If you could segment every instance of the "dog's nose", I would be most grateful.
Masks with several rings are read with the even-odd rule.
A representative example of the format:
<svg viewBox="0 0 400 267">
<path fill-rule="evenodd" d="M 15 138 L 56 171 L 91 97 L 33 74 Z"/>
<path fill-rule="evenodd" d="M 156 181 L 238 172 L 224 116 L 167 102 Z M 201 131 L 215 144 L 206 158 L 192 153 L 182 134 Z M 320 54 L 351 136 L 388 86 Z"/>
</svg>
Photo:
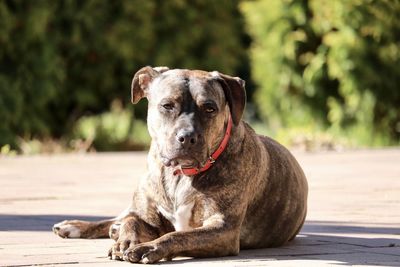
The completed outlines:
<svg viewBox="0 0 400 267">
<path fill-rule="evenodd" d="M 198 141 L 198 135 L 193 131 L 183 130 L 179 130 L 176 136 L 176 140 L 186 148 L 196 144 Z"/>
</svg>

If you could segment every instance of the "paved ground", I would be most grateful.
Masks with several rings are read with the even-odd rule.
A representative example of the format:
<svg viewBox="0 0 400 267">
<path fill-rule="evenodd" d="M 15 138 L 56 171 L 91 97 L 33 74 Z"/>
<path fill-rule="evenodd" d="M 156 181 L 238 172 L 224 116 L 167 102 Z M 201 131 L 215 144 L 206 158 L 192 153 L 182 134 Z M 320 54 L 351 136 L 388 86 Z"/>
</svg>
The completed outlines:
<svg viewBox="0 0 400 267">
<path fill-rule="evenodd" d="M 0 158 L 0 266 L 59 265 L 127 266 L 127 263 L 108 260 L 106 256 L 107 250 L 112 245 L 112 240 L 80 240 L 62 239 L 54 235 L 50 229 L 54 223 L 65 219 L 74 218 L 94 220 L 115 215 L 125 208 L 130 199 L 131 190 L 140 175 L 145 172 L 145 153 L 122 153 L 115 154 L 71 155 Z M 178 264 L 217 266 L 296 266 L 349 265 L 368 266 L 373 265 L 400 266 L 400 149 L 335 153 L 296 154 L 308 177 L 310 187 L 309 212 L 305 226 L 294 243 L 278 249 L 266 249 L 242 251 L 238 257 L 211 259 L 180 259 L 161 264 L 166 266 Z"/>
</svg>

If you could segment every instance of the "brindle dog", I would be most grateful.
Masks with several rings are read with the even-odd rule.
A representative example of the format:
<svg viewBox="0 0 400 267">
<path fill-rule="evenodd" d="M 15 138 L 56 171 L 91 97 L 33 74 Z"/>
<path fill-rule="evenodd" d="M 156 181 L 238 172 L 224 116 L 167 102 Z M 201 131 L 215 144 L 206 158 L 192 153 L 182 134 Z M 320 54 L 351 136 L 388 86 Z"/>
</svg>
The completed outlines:
<svg viewBox="0 0 400 267">
<path fill-rule="evenodd" d="M 301 228 L 306 217 L 307 195 L 308 188 L 305 176 L 300 166 L 288 150 L 268 137 L 257 135 L 250 126 L 241 120 L 246 98 L 243 80 L 216 72 L 146 67 L 139 70 L 133 78 L 131 90 L 132 102 L 136 103 L 143 97 L 148 98 L 148 129 L 152 139 L 148 160 L 149 174 L 141 180 L 136 190 L 130 208 L 115 219 L 99 222 L 65 221 L 55 225 L 53 229 L 58 236 L 72 238 L 97 238 L 110 236 L 117 241 L 108 252 L 110 257 L 131 262 L 154 263 L 163 259 L 171 259 L 176 256 L 211 257 L 238 255 L 240 249 L 275 247 L 283 245 L 294 238 Z"/>
</svg>

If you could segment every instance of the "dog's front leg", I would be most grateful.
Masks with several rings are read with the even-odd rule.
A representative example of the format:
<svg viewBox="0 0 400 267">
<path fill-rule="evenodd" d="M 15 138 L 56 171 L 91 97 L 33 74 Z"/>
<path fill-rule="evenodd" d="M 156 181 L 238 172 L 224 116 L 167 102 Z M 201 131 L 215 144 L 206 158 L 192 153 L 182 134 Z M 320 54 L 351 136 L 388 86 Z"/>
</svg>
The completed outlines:
<svg viewBox="0 0 400 267">
<path fill-rule="evenodd" d="M 171 259 L 176 256 L 205 257 L 219 257 L 223 256 L 236 255 L 239 253 L 240 245 L 240 228 L 236 226 L 235 227 L 226 223 L 219 222 L 218 224 L 211 224 L 187 231 L 170 232 L 155 240 L 137 245 L 125 251 L 123 259 L 134 263 L 138 262 L 147 263 L 154 263 L 164 259 Z"/>
</svg>

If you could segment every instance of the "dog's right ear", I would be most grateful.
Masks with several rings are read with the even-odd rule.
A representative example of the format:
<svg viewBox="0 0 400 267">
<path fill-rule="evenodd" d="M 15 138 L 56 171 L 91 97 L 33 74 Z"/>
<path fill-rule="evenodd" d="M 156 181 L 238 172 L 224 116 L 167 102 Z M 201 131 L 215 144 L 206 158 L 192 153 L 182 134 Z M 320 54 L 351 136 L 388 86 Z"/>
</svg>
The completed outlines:
<svg viewBox="0 0 400 267">
<path fill-rule="evenodd" d="M 147 96 L 148 89 L 150 84 L 154 79 L 155 78 L 163 72 L 167 71 L 169 69 L 166 67 L 157 67 L 153 68 L 149 66 L 147 66 L 140 69 L 140 70 L 136 72 L 132 80 L 131 87 L 131 101 L 134 105 L 135 104 L 141 99 L 146 96 Z"/>
</svg>

